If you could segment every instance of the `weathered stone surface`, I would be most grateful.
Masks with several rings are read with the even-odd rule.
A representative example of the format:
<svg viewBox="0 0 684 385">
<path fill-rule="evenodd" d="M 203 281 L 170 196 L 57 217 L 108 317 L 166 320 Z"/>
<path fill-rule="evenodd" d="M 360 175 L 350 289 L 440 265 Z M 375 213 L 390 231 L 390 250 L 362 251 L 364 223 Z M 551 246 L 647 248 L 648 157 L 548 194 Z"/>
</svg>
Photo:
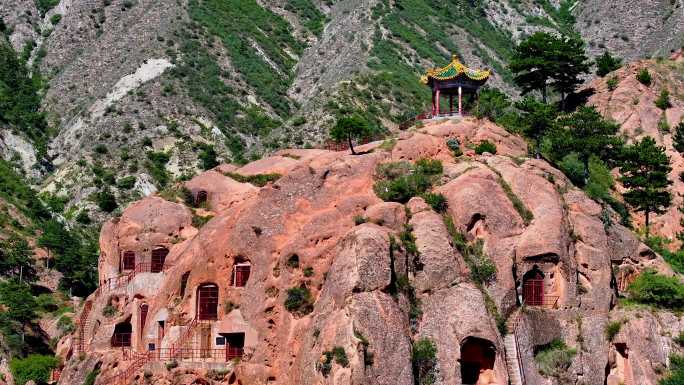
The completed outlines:
<svg viewBox="0 0 684 385">
<path fill-rule="evenodd" d="M 365 214 L 368 220 L 373 223 L 398 231 L 402 230 L 406 222 L 406 210 L 403 204 L 392 202 L 383 202 L 371 206 L 366 209 Z"/>
</svg>

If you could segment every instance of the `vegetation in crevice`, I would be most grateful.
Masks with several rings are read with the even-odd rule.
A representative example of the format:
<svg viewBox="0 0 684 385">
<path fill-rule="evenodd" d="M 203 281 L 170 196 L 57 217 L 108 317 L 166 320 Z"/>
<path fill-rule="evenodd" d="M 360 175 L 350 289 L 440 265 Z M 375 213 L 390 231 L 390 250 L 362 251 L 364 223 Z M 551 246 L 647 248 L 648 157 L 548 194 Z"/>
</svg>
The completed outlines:
<svg viewBox="0 0 684 385">
<path fill-rule="evenodd" d="M 566 373 L 572 363 L 573 359 L 576 354 L 576 350 L 568 347 L 563 340 L 556 339 L 548 344 L 535 349 L 534 360 L 540 373 L 546 376 L 555 377 L 559 377 Z"/>
</svg>

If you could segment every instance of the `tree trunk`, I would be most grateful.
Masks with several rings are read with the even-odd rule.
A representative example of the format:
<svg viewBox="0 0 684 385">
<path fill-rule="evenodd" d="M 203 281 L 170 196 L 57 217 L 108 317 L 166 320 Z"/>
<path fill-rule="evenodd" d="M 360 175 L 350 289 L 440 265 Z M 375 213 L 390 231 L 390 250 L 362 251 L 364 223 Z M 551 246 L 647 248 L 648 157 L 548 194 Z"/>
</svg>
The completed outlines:
<svg viewBox="0 0 684 385">
<path fill-rule="evenodd" d="M 589 175 L 589 171 L 588 164 L 589 158 L 590 157 L 586 156 L 584 158 L 583 156 L 584 172 L 584 184 L 586 185 L 588 182 Z"/>
<path fill-rule="evenodd" d="M 649 225 L 650 227 L 649 216 L 650 212 L 649 210 L 645 210 L 645 223 L 646 237 L 648 238 L 650 234 L 650 232 Z"/>
<path fill-rule="evenodd" d="M 356 155 L 356 151 L 355 153 L 353 146 L 352 137 L 351 135 L 348 135 L 348 142 L 351 152 L 352 155 Z"/>
<path fill-rule="evenodd" d="M 565 112 L 566 102 L 566 96 L 564 92 L 561 92 L 561 111 Z"/>
<path fill-rule="evenodd" d="M 542 89 L 542 100 L 545 105 L 547 102 L 547 87 L 545 84 Z"/>
</svg>

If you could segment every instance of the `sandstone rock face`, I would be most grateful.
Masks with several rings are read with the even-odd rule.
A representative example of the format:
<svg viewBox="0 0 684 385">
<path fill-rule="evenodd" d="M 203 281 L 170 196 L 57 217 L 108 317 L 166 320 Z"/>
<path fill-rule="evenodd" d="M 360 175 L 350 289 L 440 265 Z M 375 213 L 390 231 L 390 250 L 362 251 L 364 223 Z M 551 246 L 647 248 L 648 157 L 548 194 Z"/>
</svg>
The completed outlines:
<svg viewBox="0 0 684 385">
<path fill-rule="evenodd" d="M 646 60 L 630 63 L 601 79 L 596 79 L 587 86 L 593 93 L 588 100 L 589 104 L 595 106 L 600 113 L 620 124 L 620 131 L 631 141 L 650 135 L 661 145 L 665 147 L 673 168 L 668 178 L 673 182 L 673 203 L 666 213 L 658 216 L 652 215 L 651 222 L 651 231 L 674 241 L 673 246 L 679 244 L 674 235 L 682 230 L 680 223 L 683 214 L 676 209 L 683 204 L 681 194 L 684 190 L 684 183 L 678 176 L 684 169 L 684 157 L 673 148 L 674 128 L 684 121 L 684 101 L 678 96 L 684 84 L 681 75 L 683 67 L 678 55 L 674 54 L 672 60 Z M 670 106 L 664 110 L 657 107 L 655 102 L 664 89 L 670 92 Z M 647 69 L 652 77 L 651 85 L 641 84 L 636 78 L 637 72 Z M 643 215 L 635 214 L 636 224 L 642 226 L 644 221 Z M 608 79 L 614 79 L 618 82 L 613 90 L 608 85 Z"/>
<path fill-rule="evenodd" d="M 615 218 L 544 161 L 524 158 L 525 142 L 488 123 L 468 120 L 436 124 L 403 134 L 392 149 L 371 143 L 362 155 L 314 150 L 289 150 L 238 169 L 224 165 L 186 182 L 187 189 L 208 191 L 207 207 L 197 208 L 151 196 L 129 206 L 120 218 L 108 222 L 101 231 L 100 289 L 86 301 L 83 320 L 72 339 L 63 339 L 60 349 L 67 365 L 64 371 L 85 370 L 77 354 L 77 338 L 83 338 L 89 367 L 100 365 L 102 372 L 97 384 L 117 384 L 117 375 L 131 366 L 133 353 L 149 361 L 124 380 L 147 381 L 141 373 L 150 372 L 154 383 L 299 384 L 413 384 L 421 369 L 412 362 L 413 344 L 426 338 L 437 348 L 431 371 L 436 384 L 476 383 L 478 375 L 492 384 L 506 384 L 510 377 L 506 361 L 512 355 L 504 343 L 508 332 L 517 335 L 526 382 L 531 385 L 552 383 L 558 380 L 541 375 L 536 365 L 533 352 L 557 338 L 578 351 L 562 378 L 589 385 L 620 382 L 627 372 L 638 383 L 655 384 L 675 343 L 670 339 L 684 327 L 673 315 L 655 315 L 629 321 L 614 341 L 607 341 L 603 330 L 611 320 L 634 317 L 614 304 L 636 274 L 649 267 L 672 275 L 666 264 Z M 432 190 L 445 196 L 449 207 L 440 214 L 418 196 L 405 203 L 382 202 L 372 191 L 378 164 L 401 160 L 415 161 L 425 156 L 443 160 L 444 171 Z M 462 143 L 475 143 L 480 137 L 497 142 L 501 155 L 464 155 L 455 159 L 444 142 L 455 136 Z M 225 176 L 228 171 L 249 175 L 278 172 L 282 176 L 260 188 Z M 530 278 L 540 281 L 544 299 L 536 303 L 524 287 Z M 475 279 L 487 263 L 493 267 L 490 277 Z M 128 335 L 130 348 L 117 347 L 117 338 Z M 204 224 L 192 218 L 200 215 L 213 216 Z M 630 349 L 629 362 L 621 359 L 625 346 Z M 135 256 L 136 269 L 130 270 L 130 255 Z M 74 377 L 69 375 L 59 383 L 68 385 Z M 665 326 L 655 318 L 671 319 Z"/>
</svg>

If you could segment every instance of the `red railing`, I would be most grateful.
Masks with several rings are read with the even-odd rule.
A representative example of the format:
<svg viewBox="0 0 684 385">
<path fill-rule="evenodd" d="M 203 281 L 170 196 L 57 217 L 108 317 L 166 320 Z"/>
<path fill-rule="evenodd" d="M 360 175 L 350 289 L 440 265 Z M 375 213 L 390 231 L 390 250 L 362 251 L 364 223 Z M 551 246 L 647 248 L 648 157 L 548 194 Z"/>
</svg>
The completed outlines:
<svg viewBox="0 0 684 385">
<path fill-rule="evenodd" d="M 197 348 L 183 347 L 178 349 L 164 348 L 157 349 L 150 353 L 156 360 L 163 361 L 180 360 L 220 362 L 227 362 L 233 359 L 241 358 L 243 354 L 243 348 L 231 347 L 221 349 L 207 348 Z"/>
<path fill-rule="evenodd" d="M 77 353 L 81 353 L 85 352 L 85 334 L 88 324 L 89 314 L 92 309 L 92 301 L 87 301 L 85 304 L 83 309 L 79 318 L 78 331 L 76 344 L 77 348 Z"/>
<path fill-rule="evenodd" d="M 524 369 L 522 360 L 520 356 L 521 352 L 519 342 L 517 336 L 517 330 L 519 326 L 521 314 L 525 304 L 523 300 L 520 308 L 514 316 L 515 317 L 512 323 L 511 331 L 508 331 L 513 334 L 513 336 L 515 343 L 517 362 L 519 372 L 521 380 L 521 385 L 526 385 L 526 381 Z"/>
<path fill-rule="evenodd" d="M 114 333 L 111 338 L 111 346 L 114 347 L 130 347 L 131 343 L 132 333 Z"/>
</svg>

